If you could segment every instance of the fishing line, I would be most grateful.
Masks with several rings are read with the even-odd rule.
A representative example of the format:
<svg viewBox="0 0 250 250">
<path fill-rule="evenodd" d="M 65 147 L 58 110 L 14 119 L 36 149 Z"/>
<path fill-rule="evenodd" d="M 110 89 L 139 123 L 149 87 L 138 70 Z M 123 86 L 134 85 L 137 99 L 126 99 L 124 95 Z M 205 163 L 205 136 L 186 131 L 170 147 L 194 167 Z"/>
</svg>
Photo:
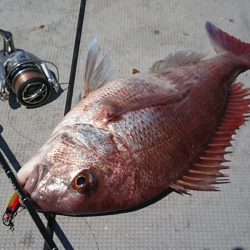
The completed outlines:
<svg viewBox="0 0 250 250">
<path fill-rule="evenodd" d="M 10 231 L 12 232 L 13 240 L 14 249 L 18 249 L 16 247 L 15 235 L 14 230 Z"/>
<path fill-rule="evenodd" d="M 93 231 L 89 223 L 86 218 L 83 218 L 89 229 L 92 235 L 96 245 L 97 249 L 99 250 L 99 246 L 97 240 Z"/>
<path fill-rule="evenodd" d="M 56 75 L 57 78 L 57 81 L 60 82 L 59 77 L 60 77 L 59 70 L 56 64 L 50 61 L 43 60 L 43 62 L 44 62 L 53 66 L 56 70 L 57 77 Z"/>
</svg>

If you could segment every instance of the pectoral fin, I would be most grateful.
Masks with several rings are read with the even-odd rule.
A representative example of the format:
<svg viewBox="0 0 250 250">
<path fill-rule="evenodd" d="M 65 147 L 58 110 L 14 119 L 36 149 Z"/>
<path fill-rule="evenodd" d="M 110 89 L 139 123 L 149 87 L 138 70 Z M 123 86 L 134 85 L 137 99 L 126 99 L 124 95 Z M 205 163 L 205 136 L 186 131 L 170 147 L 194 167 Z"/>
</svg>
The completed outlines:
<svg viewBox="0 0 250 250">
<path fill-rule="evenodd" d="M 189 89 L 183 89 L 185 90 L 180 90 L 174 91 L 170 93 L 163 90 L 162 91 L 158 91 L 158 93 L 140 93 L 136 96 L 132 96 L 125 101 L 125 103 L 118 103 L 114 101 L 110 100 L 107 100 L 104 104 L 103 102 L 102 108 L 99 114 L 98 113 L 99 118 L 100 120 L 100 118 L 105 120 L 105 122 L 109 122 L 128 112 L 134 111 L 146 108 L 163 105 L 167 105 L 175 102 L 179 102 L 183 100 L 188 94 L 189 93 Z"/>
</svg>

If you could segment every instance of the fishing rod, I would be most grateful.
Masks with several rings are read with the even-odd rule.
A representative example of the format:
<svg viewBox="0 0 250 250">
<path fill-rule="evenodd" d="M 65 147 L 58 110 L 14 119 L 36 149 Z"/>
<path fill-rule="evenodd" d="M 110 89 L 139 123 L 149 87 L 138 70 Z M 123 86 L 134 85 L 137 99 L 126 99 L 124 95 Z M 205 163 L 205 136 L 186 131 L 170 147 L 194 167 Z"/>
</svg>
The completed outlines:
<svg viewBox="0 0 250 250">
<path fill-rule="evenodd" d="M 41 219 L 23 190 L 19 184 L 11 168 L 7 162 L 1 151 L 0 152 L 0 165 L 4 170 L 6 174 L 11 181 L 12 185 L 16 188 L 20 198 L 30 214 L 33 220 L 43 237 L 45 241 L 44 246 L 44 250 L 51 249 L 58 249 L 56 245 L 53 240 L 53 233 L 54 231 L 65 248 L 71 250 L 73 248 L 62 230 L 55 220 L 55 214 L 51 213 L 43 213 L 48 221 L 47 230 Z M 73 93 L 76 70 L 77 62 L 79 51 L 84 16 L 86 3 L 86 0 L 81 0 L 76 34 L 73 55 L 72 60 L 71 71 L 69 80 L 69 84 L 66 102 L 65 107 L 64 116 L 70 110 L 72 102 L 72 97 Z M 1 146 L 1 150 L 2 150 L 14 169 L 18 171 L 21 167 L 2 136 L 0 134 Z M 9 223 L 13 226 L 13 223 L 10 219 Z M 0 132 L 1 134 L 1 126 L 0 128 Z"/>
<path fill-rule="evenodd" d="M 72 102 L 72 98 L 73 94 L 74 86 L 76 71 L 77 63 L 79 52 L 80 45 L 81 39 L 83 22 L 84 18 L 86 3 L 87 0 L 81 0 L 79 13 L 78 20 L 77 28 L 76 32 L 74 48 L 73 53 L 71 68 L 68 87 L 67 96 L 65 107 L 64 115 L 65 115 L 70 111 Z"/>
<path fill-rule="evenodd" d="M 82 33 L 82 29 L 85 11 L 86 4 L 86 0 L 81 0 L 80 5 L 78 20 L 76 32 L 75 41 L 72 59 L 70 75 L 66 101 L 65 106 L 64 115 L 65 115 L 70 111 L 72 103 L 72 99 L 74 87 L 76 71 L 78 58 L 80 45 Z M 56 215 L 52 213 L 50 213 L 47 218 L 48 220 L 47 229 L 51 237 L 53 238 L 54 224 Z M 44 244 L 44 250 L 48 250 L 47 245 L 48 244 Z"/>
</svg>

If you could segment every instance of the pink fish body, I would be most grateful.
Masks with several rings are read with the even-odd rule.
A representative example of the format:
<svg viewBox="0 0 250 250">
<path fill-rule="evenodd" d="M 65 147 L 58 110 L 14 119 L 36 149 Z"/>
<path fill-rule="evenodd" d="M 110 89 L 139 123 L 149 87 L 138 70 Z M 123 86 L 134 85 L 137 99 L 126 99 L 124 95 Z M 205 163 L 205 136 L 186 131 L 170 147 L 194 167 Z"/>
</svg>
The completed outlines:
<svg viewBox="0 0 250 250">
<path fill-rule="evenodd" d="M 250 45 L 231 37 L 208 22 L 206 28 L 218 55 L 211 59 L 206 59 L 200 54 L 181 51 L 155 63 L 148 74 L 141 73 L 102 84 L 109 76 L 109 65 L 106 57 L 94 71 L 99 50 L 95 40 L 90 47 L 85 78 L 85 98 L 75 106 L 55 129 L 48 140 L 32 159 L 26 163 L 17 176 L 31 200 L 38 210 L 73 215 L 90 214 L 117 211 L 137 206 L 155 197 L 170 187 L 182 193 L 190 190 L 216 190 L 214 184 L 226 182 L 228 178 L 220 171 L 223 167 L 225 148 L 230 145 L 231 136 L 245 121 L 244 114 L 249 112 L 249 90 L 243 88 L 242 84 L 234 83 L 237 75 L 250 68 Z"/>
</svg>

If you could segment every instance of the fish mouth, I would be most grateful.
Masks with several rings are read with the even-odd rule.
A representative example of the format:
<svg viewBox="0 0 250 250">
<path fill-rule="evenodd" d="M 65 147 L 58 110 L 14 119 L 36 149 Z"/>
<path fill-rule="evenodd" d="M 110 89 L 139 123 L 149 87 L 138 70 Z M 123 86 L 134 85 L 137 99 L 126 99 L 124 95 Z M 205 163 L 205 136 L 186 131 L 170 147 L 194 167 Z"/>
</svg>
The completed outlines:
<svg viewBox="0 0 250 250">
<path fill-rule="evenodd" d="M 41 209 L 37 201 L 37 192 L 36 192 L 38 185 L 40 182 L 44 177 L 48 171 L 48 169 L 47 167 L 43 165 L 39 165 L 33 169 L 31 173 L 28 177 L 25 182 L 22 186 L 23 190 L 27 197 L 32 203 L 35 209 L 39 211 L 41 210 Z M 20 197 L 19 196 L 19 201 L 21 206 L 26 207 Z"/>
<path fill-rule="evenodd" d="M 38 168 L 34 168 L 34 169 L 31 174 L 28 178 L 23 186 L 23 188 L 26 194 L 28 194 L 29 197 L 35 189 L 37 185 L 39 176 L 39 172 Z"/>
<path fill-rule="evenodd" d="M 30 197 L 32 197 L 32 195 L 35 191 L 37 187 L 40 182 L 44 177 L 47 174 L 48 170 L 46 166 L 44 165 L 38 165 L 38 166 L 34 168 L 30 175 L 28 177 L 24 185 L 23 184 L 23 188 L 26 194 Z"/>
</svg>

